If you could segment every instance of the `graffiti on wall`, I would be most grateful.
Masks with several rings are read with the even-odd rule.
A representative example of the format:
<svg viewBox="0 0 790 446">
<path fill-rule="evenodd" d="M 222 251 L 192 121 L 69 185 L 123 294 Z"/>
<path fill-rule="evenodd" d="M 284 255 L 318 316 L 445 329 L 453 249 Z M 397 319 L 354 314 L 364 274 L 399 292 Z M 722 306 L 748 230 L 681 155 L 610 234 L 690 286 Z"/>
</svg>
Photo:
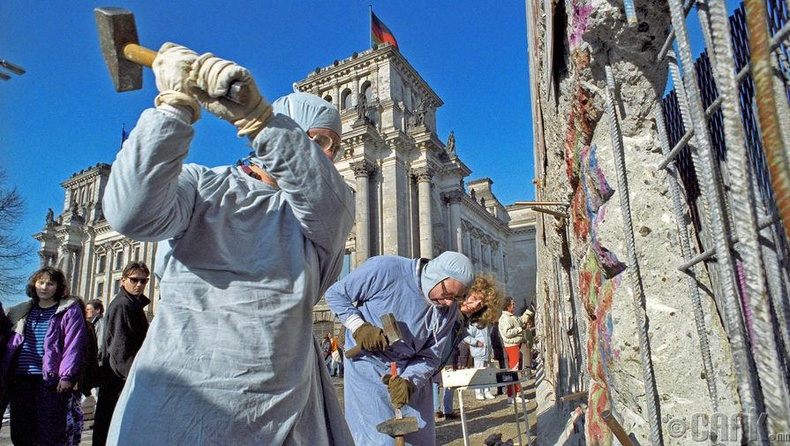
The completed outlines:
<svg viewBox="0 0 790 446">
<path fill-rule="evenodd" d="M 618 355 L 611 348 L 613 325 L 611 313 L 613 296 L 620 283 L 620 275 L 627 266 L 612 252 L 603 245 L 598 236 L 598 229 L 605 216 L 606 204 L 614 192 L 598 162 L 596 154 L 597 147 L 590 142 L 600 114 L 590 104 L 589 96 L 581 80 L 581 72 L 589 63 L 590 57 L 583 40 L 592 8 L 588 0 L 568 0 L 570 14 L 568 40 L 572 64 L 571 74 L 573 79 L 575 93 L 571 104 L 566 135 L 565 156 L 566 173 L 573 192 L 573 198 L 570 213 L 573 234 L 577 244 L 584 249 L 583 259 L 580 263 L 579 280 L 580 296 L 588 321 L 587 363 L 590 380 L 588 398 L 588 407 L 585 425 L 587 443 L 591 445 L 606 445 L 612 443 L 612 434 L 601 417 L 603 411 L 612 409 L 609 385 L 611 381 L 609 368 Z"/>
</svg>

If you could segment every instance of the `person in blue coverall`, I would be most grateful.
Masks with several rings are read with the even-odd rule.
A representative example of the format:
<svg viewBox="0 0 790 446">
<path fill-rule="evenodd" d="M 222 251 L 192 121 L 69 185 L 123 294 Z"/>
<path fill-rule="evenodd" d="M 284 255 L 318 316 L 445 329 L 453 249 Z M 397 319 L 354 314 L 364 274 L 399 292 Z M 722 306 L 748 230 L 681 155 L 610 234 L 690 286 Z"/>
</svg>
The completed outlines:
<svg viewBox="0 0 790 446">
<path fill-rule="evenodd" d="M 318 96 L 293 92 L 271 104 L 260 94 L 249 70 L 208 53 L 201 55 L 181 46 L 164 44 L 152 64 L 158 89 L 156 108 L 145 110 L 114 161 L 103 200 L 106 219 L 115 230 L 138 241 L 159 241 L 155 270 L 159 280 L 161 298 L 146 338 L 132 366 L 112 419 L 108 445 L 349 445 L 353 442 L 312 330 L 312 307 L 341 271 L 344 246 L 355 216 L 353 193 L 327 156 L 339 152 L 341 125 L 339 111 Z M 249 138 L 253 152 L 249 165 L 209 167 L 186 163 L 201 108 L 233 124 L 238 136 Z M 223 96 L 233 82 L 243 82 L 251 93 L 242 104 L 230 102 Z"/>
<path fill-rule="evenodd" d="M 395 416 L 394 406 L 401 408 L 403 416 L 417 417 L 419 431 L 405 436 L 406 444 L 425 446 L 435 444 L 435 423 L 433 415 L 431 380 L 450 350 L 460 317 L 459 302 L 465 302 L 467 292 L 474 281 L 474 268 L 468 257 L 456 252 L 446 252 L 433 259 L 411 259 L 395 256 L 378 256 L 369 259 L 340 281 L 331 286 L 325 296 L 328 305 L 346 327 L 346 349 L 358 344 L 363 348 L 361 354 L 346 361 L 344 395 L 346 420 L 357 445 L 373 446 L 394 444 L 394 438 L 376 431 L 376 425 Z M 391 344 L 382 331 L 381 315 L 393 313 L 402 334 L 402 340 Z M 393 361 L 397 364 L 398 377 L 390 377 L 390 365 Z"/>
</svg>

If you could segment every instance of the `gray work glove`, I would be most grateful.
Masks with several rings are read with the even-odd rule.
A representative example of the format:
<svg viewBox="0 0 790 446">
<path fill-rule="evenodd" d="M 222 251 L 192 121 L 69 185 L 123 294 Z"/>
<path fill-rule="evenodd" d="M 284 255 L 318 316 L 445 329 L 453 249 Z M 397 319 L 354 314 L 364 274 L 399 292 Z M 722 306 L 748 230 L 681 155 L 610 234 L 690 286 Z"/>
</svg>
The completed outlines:
<svg viewBox="0 0 790 446">
<path fill-rule="evenodd" d="M 399 409 L 404 405 L 408 404 L 411 396 L 415 391 L 417 387 L 410 381 L 400 377 L 387 374 L 382 376 L 382 382 L 387 385 L 391 401 L 395 408 Z"/>
<path fill-rule="evenodd" d="M 191 93 L 189 78 L 194 61 L 199 57 L 195 52 L 183 46 L 168 42 L 162 45 L 152 64 L 152 69 L 154 73 L 157 88 L 160 92 L 154 101 L 157 107 L 165 103 L 177 107 L 183 107 L 189 110 L 192 124 L 202 116 L 200 106 Z"/>
<path fill-rule="evenodd" d="M 216 57 L 211 53 L 200 55 L 193 65 L 190 79 L 195 88 L 193 94 L 202 107 L 216 116 L 235 125 L 238 129 L 237 136 L 248 136 L 251 140 L 263 129 L 272 117 L 272 107 L 259 91 L 256 84 L 249 71 L 233 62 Z M 235 82 L 240 82 L 246 85 L 248 89 L 248 93 L 241 104 L 236 103 L 224 97 Z"/>
<path fill-rule="evenodd" d="M 389 345 L 389 341 L 384 334 L 382 329 L 366 322 L 361 325 L 353 332 L 352 336 L 358 346 L 359 345 L 363 350 L 372 351 L 385 351 Z"/>
</svg>

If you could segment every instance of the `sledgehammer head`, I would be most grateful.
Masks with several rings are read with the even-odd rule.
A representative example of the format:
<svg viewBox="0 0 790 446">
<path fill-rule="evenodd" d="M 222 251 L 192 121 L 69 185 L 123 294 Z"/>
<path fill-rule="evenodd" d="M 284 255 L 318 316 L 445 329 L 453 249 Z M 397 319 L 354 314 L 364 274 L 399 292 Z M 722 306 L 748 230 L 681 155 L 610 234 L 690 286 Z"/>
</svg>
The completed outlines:
<svg viewBox="0 0 790 446">
<path fill-rule="evenodd" d="M 115 7 L 101 7 L 94 10 L 98 31 L 101 50 L 117 92 L 136 90 L 142 89 L 142 66 L 128 60 L 124 56 L 124 47 L 129 44 L 139 44 L 133 13 L 128 10 Z"/>
<path fill-rule="evenodd" d="M 396 319 L 393 313 L 386 313 L 381 316 L 382 328 L 386 337 L 391 345 L 397 342 L 402 340 L 402 334 L 400 328 Z"/>
<path fill-rule="evenodd" d="M 401 418 L 393 418 L 380 423 L 376 426 L 377 432 L 394 437 L 403 436 L 415 432 L 419 430 L 416 417 L 409 416 Z"/>
</svg>

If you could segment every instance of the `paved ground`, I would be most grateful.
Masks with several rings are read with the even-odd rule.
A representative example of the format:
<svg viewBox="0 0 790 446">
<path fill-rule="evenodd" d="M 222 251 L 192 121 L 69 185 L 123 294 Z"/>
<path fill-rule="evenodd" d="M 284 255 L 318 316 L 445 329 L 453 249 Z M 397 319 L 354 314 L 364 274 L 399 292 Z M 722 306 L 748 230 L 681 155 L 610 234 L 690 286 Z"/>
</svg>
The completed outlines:
<svg viewBox="0 0 790 446">
<path fill-rule="evenodd" d="M 464 392 L 464 405 L 467 418 L 467 427 L 470 437 L 470 446 L 483 446 L 486 439 L 493 434 L 502 434 L 502 440 L 514 439 L 514 444 L 519 445 L 517 437 L 517 425 L 515 421 L 514 407 L 506 403 L 506 396 L 499 396 L 494 400 L 475 400 L 473 391 L 468 390 Z M 542 381 L 542 372 L 539 368 L 535 373 L 536 379 L 530 380 L 524 388 L 528 401 L 527 405 L 531 430 L 532 445 L 537 444 L 536 437 L 536 426 L 541 426 L 543 420 L 538 420 L 537 414 L 547 410 L 544 403 L 553 404 L 546 401 L 535 401 L 536 397 L 540 400 L 547 393 L 545 389 L 548 385 Z M 461 421 L 457 420 L 444 420 L 437 422 L 437 445 L 458 446 L 464 445 Z M 93 401 L 90 397 L 83 406 L 86 417 L 86 423 L 81 446 L 89 446 L 92 433 L 92 425 Z M 0 446 L 11 445 L 7 426 L 5 422 L 3 427 L 0 431 Z M 338 395 L 342 402 L 343 390 L 343 379 L 333 378 Z M 519 428 L 526 445 L 526 436 L 522 424 Z M 458 411 L 458 397 L 454 402 L 454 409 Z M 551 426 L 545 426 L 546 429 L 555 430 L 553 421 Z M 521 416 L 521 405 L 518 409 Z M 540 444 L 554 444 L 542 442 Z M 554 439 L 558 438 L 552 435 Z"/>
</svg>

